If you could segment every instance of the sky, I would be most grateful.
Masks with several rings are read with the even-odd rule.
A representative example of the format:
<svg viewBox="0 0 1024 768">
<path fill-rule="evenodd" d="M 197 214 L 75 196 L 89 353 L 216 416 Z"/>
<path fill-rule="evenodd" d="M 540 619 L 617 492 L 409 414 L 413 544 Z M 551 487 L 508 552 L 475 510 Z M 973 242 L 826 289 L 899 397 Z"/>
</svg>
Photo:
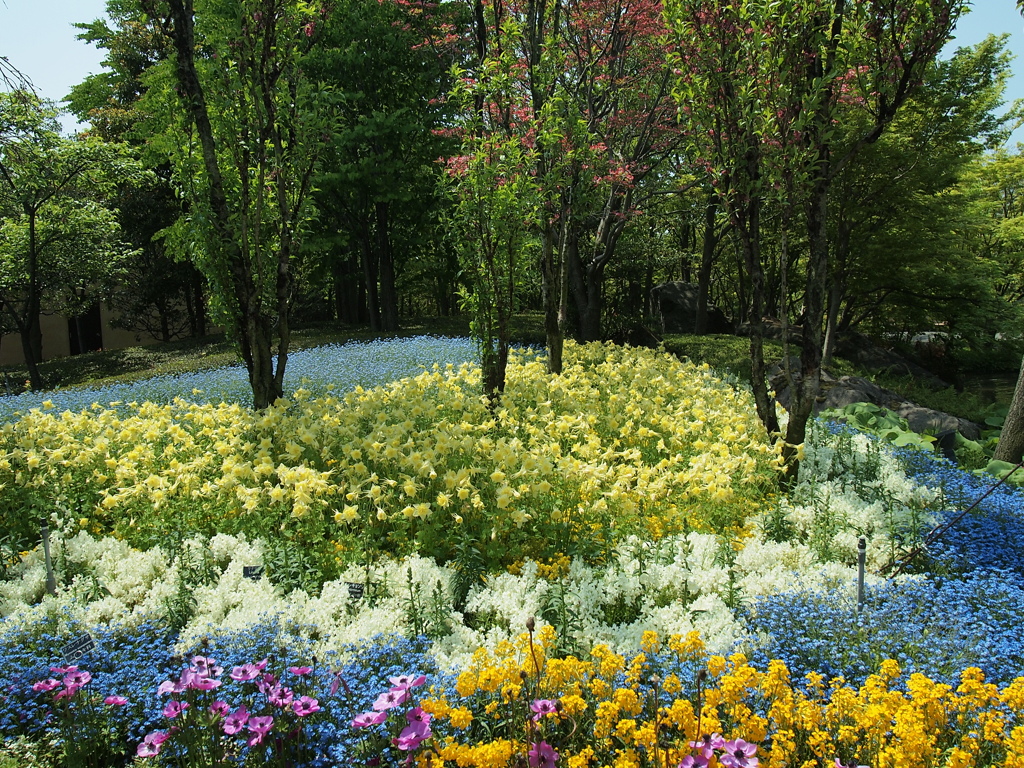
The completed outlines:
<svg viewBox="0 0 1024 768">
<path fill-rule="evenodd" d="M 104 16 L 105 0 L 0 0 L 0 56 L 6 56 L 12 64 L 31 79 L 37 90 L 44 98 L 62 100 L 72 87 L 90 74 L 100 72 L 103 52 L 75 38 L 77 31 L 72 25 L 77 22 L 87 22 Z M 960 21 L 954 39 L 946 50 L 950 52 L 959 46 L 977 43 L 990 33 L 1011 33 L 1009 50 L 1018 57 L 1014 63 L 1014 74 L 1007 91 L 1007 101 L 1024 97 L 1024 23 L 1015 6 L 1015 0 L 973 0 L 971 12 Z M 1024 127 L 1016 131 L 1011 141 L 1024 143 Z M 75 125 L 73 119 L 67 119 L 64 124 L 69 129 Z"/>
</svg>

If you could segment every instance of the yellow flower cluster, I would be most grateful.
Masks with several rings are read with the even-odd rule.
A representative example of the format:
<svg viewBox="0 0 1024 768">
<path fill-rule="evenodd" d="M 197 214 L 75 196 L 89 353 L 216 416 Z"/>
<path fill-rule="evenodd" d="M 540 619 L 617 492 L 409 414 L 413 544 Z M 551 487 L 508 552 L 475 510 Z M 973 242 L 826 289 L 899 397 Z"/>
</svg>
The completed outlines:
<svg viewBox="0 0 1024 768">
<path fill-rule="evenodd" d="M 760 765 L 770 767 L 833 768 L 837 763 L 885 768 L 956 768 L 1024 765 L 1024 677 L 1002 689 L 985 682 L 979 669 L 966 669 L 957 689 L 914 674 L 902 690 L 893 684 L 901 670 L 889 659 L 857 689 L 837 680 L 828 685 L 812 674 L 803 688 L 794 686 L 783 662 L 773 661 L 766 671 L 756 670 L 741 653 L 728 658 L 707 656 L 698 636 L 644 639 L 645 652 L 629 660 L 598 645 L 587 659 L 550 657 L 556 641 L 549 627 L 535 637 L 526 634 L 491 653 L 480 650 L 452 690 L 438 693 L 423 707 L 453 727 L 442 741 L 441 758 L 459 766 L 516 766 L 530 745 L 542 741 L 558 746 L 560 764 L 595 768 L 675 766 L 690 752 L 689 742 L 711 732 L 757 744 Z M 537 718 L 529 706 L 536 700 L 556 701 L 556 711 Z M 709 675 L 695 696 L 695 675 L 702 668 Z M 691 696 L 683 696 L 681 673 Z"/>
<path fill-rule="evenodd" d="M 747 395 L 717 380 L 707 368 L 683 363 L 666 354 L 599 344 L 568 346 L 563 374 L 552 377 L 530 352 L 512 357 L 502 408 L 493 413 L 479 395 L 480 373 L 476 366 L 432 370 L 370 391 L 359 388 L 343 397 L 313 398 L 303 389 L 259 414 L 238 405 L 197 405 L 179 399 L 168 405 L 132 404 L 119 410 L 97 406 L 80 413 L 34 410 L 0 429 L 0 485 L 19 493 L 24 505 L 76 509 L 73 526 L 84 515 L 91 531 L 147 541 L 170 530 L 264 534 L 279 530 L 305 543 L 333 539 L 346 542 L 341 550 L 365 551 L 369 546 L 448 559 L 460 537 L 495 543 L 489 556 L 549 558 L 582 541 L 598 557 L 625 534 L 660 537 L 684 529 L 738 529 L 763 500 L 779 459 L 762 434 Z"/>
</svg>

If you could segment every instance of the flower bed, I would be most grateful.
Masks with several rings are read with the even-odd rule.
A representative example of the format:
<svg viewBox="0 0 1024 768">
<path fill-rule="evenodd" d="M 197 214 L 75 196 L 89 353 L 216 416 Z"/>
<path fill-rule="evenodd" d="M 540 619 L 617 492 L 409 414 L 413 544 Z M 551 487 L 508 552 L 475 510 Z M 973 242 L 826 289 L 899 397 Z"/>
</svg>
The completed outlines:
<svg viewBox="0 0 1024 768">
<path fill-rule="evenodd" d="M 452 363 L 382 386 L 335 394 L 308 387 L 259 416 L 237 405 L 177 401 L 70 411 L 41 407 L 2 428 L 0 458 L 4 512 L 31 538 L 37 509 L 48 515 L 59 587 L 45 597 L 46 571 L 39 547 L 7 558 L 0 586 L 0 727 L 8 753 L 38 755 L 51 736 L 70 760 L 70 727 L 96 729 L 94 759 L 117 765 L 128 754 L 185 764 L 396 765 L 408 758 L 452 765 L 706 765 L 1023 765 L 1024 733 L 1019 724 L 1024 658 L 1016 630 L 1024 603 L 1018 556 L 1021 492 L 1001 489 L 912 563 L 918 573 L 887 580 L 875 574 L 913 549 L 928 530 L 984 492 L 981 479 L 919 454 L 900 455 L 850 430 L 814 429 L 796 487 L 783 497 L 775 492 L 776 453 L 760 438 L 749 395 L 702 368 L 647 351 L 568 346 L 566 374 L 551 378 L 534 352 L 515 356 L 502 409 L 492 414 L 478 396 L 478 370 Z M 857 539 L 867 542 L 868 601 L 856 610 Z M 87 631 L 97 646 L 74 665 L 61 657 L 61 648 Z"/>
</svg>

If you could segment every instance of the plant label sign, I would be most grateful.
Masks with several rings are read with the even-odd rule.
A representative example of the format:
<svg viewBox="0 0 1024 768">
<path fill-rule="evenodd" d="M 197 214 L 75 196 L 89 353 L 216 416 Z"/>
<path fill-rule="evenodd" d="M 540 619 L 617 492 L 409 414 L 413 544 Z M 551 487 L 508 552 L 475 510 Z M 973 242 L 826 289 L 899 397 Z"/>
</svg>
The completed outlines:
<svg viewBox="0 0 1024 768">
<path fill-rule="evenodd" d="M 88 633 L 84 633 L 67 644 L 62 649 L 61 654 L 66 663 L 75 663 L 88 653 L 95 649 L 95 644 L 93 639 Z"/>
<path fill-rule="evenodd" d="M 365 585 L 361 583 L 356 583 L 346 582 L 350 599 L 356 601 L 361 600 L 364 594 Z"/>
<path fill-rule="evenodd" d="M 243 578 L 258 582 L 262 576 L 263 572 L 263 566 L 243 566 Z"/>
</svg>

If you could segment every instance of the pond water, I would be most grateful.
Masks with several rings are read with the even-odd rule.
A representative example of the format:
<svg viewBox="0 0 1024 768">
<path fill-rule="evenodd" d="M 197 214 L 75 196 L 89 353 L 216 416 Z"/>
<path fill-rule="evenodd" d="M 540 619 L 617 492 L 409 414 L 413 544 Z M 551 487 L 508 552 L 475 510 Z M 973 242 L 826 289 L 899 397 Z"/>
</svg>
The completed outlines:
<svg viewBox="0 0 1024 768">
<path fill-rule="evenodd" d="M 996 403 L 1002 405 L 1009 406 L 1018 377 L 1017 373 L 1004 372 L 1006 373 L 966 374 L 962 376 L 965 391 L 974 394 L 986 402 Z"/>
</svg>

